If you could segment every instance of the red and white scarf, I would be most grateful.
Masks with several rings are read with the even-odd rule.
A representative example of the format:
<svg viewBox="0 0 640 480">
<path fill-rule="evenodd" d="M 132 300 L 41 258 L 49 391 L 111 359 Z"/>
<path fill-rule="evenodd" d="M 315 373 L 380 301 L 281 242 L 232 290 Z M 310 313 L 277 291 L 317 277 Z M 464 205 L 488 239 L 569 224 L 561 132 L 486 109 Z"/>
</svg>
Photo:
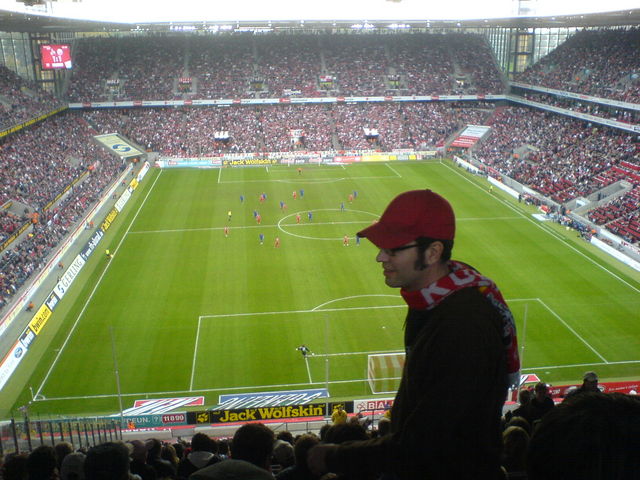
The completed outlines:
<svg viewBox="0 0 640 480">
<path fill-rule="evenodd" d="M 434 308 L 450 295 L 460 289 L 473 287 L 478 289 L 499 313 L 502 319 L 503 335 L 503 344 L 507 353 L 507 368 L 510 384 L 516 384 L 519 379 L 520 362 L 518 353 L 515 321 L 512 314 L 496 284 L 490 279 L 482 275 L 471 267 L 461 262 L 450 261 L 449 266 L 451 273 L 428 286 L 420 290 L 414 291 L 401 290 L 401 294 L 410 308 L 420 310 L 430 310 Z"/>
</svg>

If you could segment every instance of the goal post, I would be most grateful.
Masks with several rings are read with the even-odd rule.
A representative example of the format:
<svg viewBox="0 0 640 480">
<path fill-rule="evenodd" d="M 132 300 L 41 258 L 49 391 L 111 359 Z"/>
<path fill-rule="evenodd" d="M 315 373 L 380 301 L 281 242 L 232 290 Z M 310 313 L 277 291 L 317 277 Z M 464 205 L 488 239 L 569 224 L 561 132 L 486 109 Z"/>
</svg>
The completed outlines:
<svg viewBox="0 0 640 480">
<path fill-rule="evenodd" d="M 405 352 L 398 352 L 394 353 L 374 354 L 368 354 L 367 371 L 368 380 L 372 393 L 376 394 L 381 393 L 395 393 L 398 388 L 405 360 Z"/>
</svg>

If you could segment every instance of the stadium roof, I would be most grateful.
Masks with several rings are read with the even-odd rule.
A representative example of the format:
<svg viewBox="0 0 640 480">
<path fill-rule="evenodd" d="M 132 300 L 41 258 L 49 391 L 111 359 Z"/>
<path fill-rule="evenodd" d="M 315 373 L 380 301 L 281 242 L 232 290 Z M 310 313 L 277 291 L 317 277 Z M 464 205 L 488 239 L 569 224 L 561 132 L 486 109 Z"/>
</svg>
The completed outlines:
<svg viewBox="0 0 640 480">
<path fill-rule="evenodd" d="M 20 12 L 13 10 L 1 9 L 2 3 L 0 1 L 0 31 L 11 32 L 49 33 L 58 32 L 93 32 L 147 30 L 151 31 L 194 30 L 215 30 L 226 25 L 234 29 L 241 28 L 269 28 L 275 30 L 299 30 L 311 28 L 347 28 L 360 24 L 371 29 L 403 26 L 441 28 L 515 27 L 520 28 L 601 27 L 628 25 L 640 25 L 640 8 L 594 13 L 551 16 L 512 16 L 485 18 L 464 18 L 438 19 L 417 17 L 413 14 L 405 17 L 373 20 L 373 13 L 367 11 L 362 13 L 372 15 L 367 18 L 356 18 L 336 20 L 326 20 L 310 18 L 291 19 L 291 12 L 282 16 L 283 20 L 251 20 L 246 15 L 238 16 L 239 20 L 158 21 L 103 21 L 53 16 L 39 13 L 37 10 Z M 123 16 L 110 18 L 127 18 Z"/>
</svg>

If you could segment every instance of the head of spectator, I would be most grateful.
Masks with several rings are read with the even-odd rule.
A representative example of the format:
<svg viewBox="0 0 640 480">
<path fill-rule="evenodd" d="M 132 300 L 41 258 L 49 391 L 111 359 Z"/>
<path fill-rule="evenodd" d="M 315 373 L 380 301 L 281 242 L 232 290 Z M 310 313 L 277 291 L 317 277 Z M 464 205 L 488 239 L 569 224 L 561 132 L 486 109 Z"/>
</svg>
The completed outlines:
<svg viewBox="0 0 640 480">
<path fill-rule="evenodd" d="M 214 439 L 207 435 L 203 433 L 199 432 L 194 435 L 191 440 L 191 448 L 192 452 L 201 451 L 208 452 L 214 454 L 218 452 L 218 442 Z"/>
<path fill-rule="evenodd" d="M 224 439 L 220 439 L 217 443 L 218 443 L 218 453 L 221 458 L 225 458 L 229 457 L 230 451 L 230 449 L 229 440 L 225 438 Z"/>
<path fill-rule="evenodd" d="M 528 388 L 524 388 L 519 391 L 518 396 L 518 402 L 521 407 L 526 405 L 530 402 L 531 398 L 531 392 Z"/>
<path fill-rule="evenodd" d="M 89 449 L 86 456 L 84 464 L 84 473 L 86 479 L 97 480 L 129 480 L 130 476 L 129 463 L 129 450 L 123 443 L 115 442 L 108 442 L 95 446 Z"/>
<path fill-rule="evenodd" d="M 175 451 L 178 458 L 178 459 L 182 459 L 184 455 L 185 448 L 185 444 L 181 441 L 179 441 L 173 444 L 173 446 Z"/>
<path fill-rule="evenodd" d="M 319 431 L 320 440 L 324 442 L 326 437 L 327 432 L 331 427 L 331 425 L 327 423 L 322 426 Z"/>
<path fill-rule="evenodd" d="M 147 452 L 147 448 L 145 443 L 140 440 L 134 440 L 130 442 L 131 446 L 131 459 L 136 462 L 146 463 L 148 453 Z"/>
<path fill-rule="evenodd" d="M 320 440 L 316 435 L 312 434 L 304 434 L 299 437 L 296 441 L 294 447 L 294 452 L 295 462 L 298 467 L 306 472 L 308 471 L 307 460 L 307 454 L 310 449 L 314 446 L 318 444 Z"/>
<path fill-rule="evenodd" d="M 384 436 L 390 433 L 391 429 L 391 422 L 392 421 L 387 418 L 383 417 L 378 421 L 378 425 L 377 427 L 379 436 Z"/>
<path fill-rule="evenodd" d="M 525 418 L 521 416 L 513 416 L 506 425 L 506 429 L 512 426 L 516 426 L 521 428 L 525 430 L 530 436 L 531 432 L 531 425 L 529 421 Z"/>
<path fill-rule="evenodd" d="M 535 385 L 534 390 L 534 398 L 538 401 L 542 401 L 544 398 L 548 396 L 548 387 L 546 383 L 543 382 L 539 382 Z"/>
<path fill-rule="evenodd" d="M 324 441 L 326 443 L 333 443 L 338 444 L 349 441 L 360 440 L 367 440 L 369 437 L 363 426 L 357 423 L 345 423 L 343 424 L 334 424 L 327 432 Z"/>
<path fill-rule="evenodd" d="M 58 479 L 58 472 L 56 454 L 53 447 L 46 445 L 41 445 L 33 450 L 29 455 L 27 464 L 29 480 L 43 480 Z"/>
<path fill-rule="evenodd" d="M 170 444 L 163 444 L 161 449 L 160 458 L 169 462 L 176 468 L 178 467 L 179 459 L 176 453 L 174 446 Z"/>
<path fill-rule="evenodd" d="M 6 456 L 0 468 L 0 477 L 4 480 L 27 480 L 28 476 L 27 464 L 28 460 L 28 455 L 25 453 L 14 453 Z"/>
<path fill-rule="evenodd" d="M 152 459 L 156 459 L 160 458 L 162 448 L 162 444 L 158 439 L 152 438 L 153 439 L 148 439 L 145 443 L 147 451 L 147 456 L 148 460 Z"/>
<path fill-rule="evenodd" d="M 239 428 L 234 435 L 231 445 L 231 458 L 238 460 L 244 460 L 266 470 L 270 470 L 270 461 L 273 450 L 275 435 L 271 429 L 261 423 L 248 423 Z"/>
<path fill-rule="evenodd" d="M 294 451 L 294 447 L 289 443 L 284 440 L 276 440 L 273 447 L 273 464 L 279 465 L 283 469 L 287 468 L 291 466 L 295 463 Z"/>
<path fill-rule="evenodd" d="M 571 396 L 543 417 L 531 439 L 527 456 L 527 471 L 529 480 L 546 480 L 550 479 L 577 480 L 608 480 L 629 478 L 630 472 L 640 472 L 640 397 L 615 393 L 589 392 L 579 395 Z"/>
<path fill-rule="evenodd" d="M 65 457 L 69 454 L 73 452 L 73 445 L 68 442 L 58 442 L 54 447 L 56 454 L 59 471 L 63 461 Z"/>
<path fill-rule="evenodd" d="M 60 476 L 61 480 L 84 480 L 84 463 L 86 456 L 80 452 L 72 452 L 64 457 L 60 471 Z"/>
<path fill-rule="evenodd" d="M 502 465 L 508 473 L 525 472 L 525 462 L 526 454 L 529 442 L 529 435 L 524 428 L 517 426 L 508 426 L 503 433 L 503 448 Z"/>
<path fill-rule="evenodd" d="M 277 441 L 278 440 L 284 440 L 294 446 L 295 442 L 293 435 L 290 431 L 286 430 L 283 431 L 280 431 L 276 436 Z"/>
<path fill-rule="evenodd" d="M 598 377 L 596 373 L 592 371 L 584 373 L 583 379 L 582 390 L 584 392 L 599 392 L 598 385 Z"/>
</svg>

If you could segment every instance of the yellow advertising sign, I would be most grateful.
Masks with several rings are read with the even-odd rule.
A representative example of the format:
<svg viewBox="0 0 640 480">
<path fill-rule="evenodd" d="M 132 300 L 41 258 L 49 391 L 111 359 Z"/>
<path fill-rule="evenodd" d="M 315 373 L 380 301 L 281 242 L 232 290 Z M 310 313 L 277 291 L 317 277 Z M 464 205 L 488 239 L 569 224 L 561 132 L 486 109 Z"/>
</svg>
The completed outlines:
<svg viewBox="0 0 640 480">
<path fill-rule="evenodd" d="M 53 312 L 44 303 L 39 309 L 29 324 L 29 328 L 37 335 L 38 335 L 50 317 Z"/>
</svg>

